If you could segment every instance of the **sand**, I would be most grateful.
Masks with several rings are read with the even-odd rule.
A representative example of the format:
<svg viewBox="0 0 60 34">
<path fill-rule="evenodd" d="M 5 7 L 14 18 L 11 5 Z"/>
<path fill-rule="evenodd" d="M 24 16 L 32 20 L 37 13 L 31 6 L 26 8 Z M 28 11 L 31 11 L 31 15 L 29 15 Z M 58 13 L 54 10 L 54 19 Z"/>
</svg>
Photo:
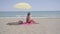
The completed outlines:
<svg viewBox="0 0 60 34">
<path fill-rule="evenodd" d="M 21 20 L 25 21 L 25 18 L 0 18 L 0 34 L 60 34 L 60 18 L 32 18 L 37 22 L 35 23 L 40 23 L 38 24 L 26 25 L 6 25 L 7 23 L 14 22 L 19 22 L 17 21 Z"/>
</svg>

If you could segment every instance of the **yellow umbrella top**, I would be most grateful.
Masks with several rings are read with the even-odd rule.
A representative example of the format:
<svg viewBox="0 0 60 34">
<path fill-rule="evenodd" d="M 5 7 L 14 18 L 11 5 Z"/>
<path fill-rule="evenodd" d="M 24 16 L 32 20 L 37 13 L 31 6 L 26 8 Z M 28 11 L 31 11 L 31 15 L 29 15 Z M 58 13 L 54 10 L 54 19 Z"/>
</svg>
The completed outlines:
<svg viewBox="0 0 60 34">
<path fill-rule="evenodd" d="M 18 3 L 16 4 L 12 7 L 19 9 L 27 9 L 27 10 L 31 9 L 31 5 L 27 3 Z"/>
</svg>

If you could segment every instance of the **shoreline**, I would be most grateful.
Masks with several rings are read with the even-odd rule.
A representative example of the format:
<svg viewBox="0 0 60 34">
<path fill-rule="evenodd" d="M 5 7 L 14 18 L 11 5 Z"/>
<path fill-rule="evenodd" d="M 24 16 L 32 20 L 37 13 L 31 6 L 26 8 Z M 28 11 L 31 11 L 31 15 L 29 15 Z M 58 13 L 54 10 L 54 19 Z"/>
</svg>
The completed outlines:
<svg viewBox="0 0 60 34">
<path fill-rule="evenodd" d="M 25 17 L 0 17 L 1 18 L 27 18 Z M 30 17 L 33 18 L 50 18 L 48 17 Z M 56 19 L 60 19 L 60 18 L 53 18 Z"/>
</svg>

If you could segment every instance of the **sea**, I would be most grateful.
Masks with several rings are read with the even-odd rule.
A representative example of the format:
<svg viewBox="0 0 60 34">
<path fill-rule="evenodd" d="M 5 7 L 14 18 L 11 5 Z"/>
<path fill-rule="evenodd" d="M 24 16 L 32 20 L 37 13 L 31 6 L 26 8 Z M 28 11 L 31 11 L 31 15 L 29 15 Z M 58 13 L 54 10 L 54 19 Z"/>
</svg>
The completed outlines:
<svg viewBox="0 0 60 34">
<path fill-rule="evenodd" d="M 60 18 L 60 11 L 30 11 L 30 12 L 31 17 L 35 17 L 48 18 Z M 28 12 L 29 11 L 0 11 L 0 17 L 26 17 Z"/>
</svg>

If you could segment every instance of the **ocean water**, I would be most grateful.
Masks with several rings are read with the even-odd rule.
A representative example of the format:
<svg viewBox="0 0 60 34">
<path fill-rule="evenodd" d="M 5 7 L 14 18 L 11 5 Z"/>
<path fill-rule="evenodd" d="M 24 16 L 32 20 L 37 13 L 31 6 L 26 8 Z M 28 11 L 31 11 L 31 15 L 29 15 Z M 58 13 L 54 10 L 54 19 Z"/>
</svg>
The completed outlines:
<svg viewBox="0 0 60 34">
<path fill-rule="evenodd" d="M 30 11 L 31 15 L 31 17 L 41 17 L 54 18 L 60 18 L 60 11 Z M 26 17 L 27 13 L 29 12 L 27 11 L 0 11 L 0 17 Z"/>
</svg>

